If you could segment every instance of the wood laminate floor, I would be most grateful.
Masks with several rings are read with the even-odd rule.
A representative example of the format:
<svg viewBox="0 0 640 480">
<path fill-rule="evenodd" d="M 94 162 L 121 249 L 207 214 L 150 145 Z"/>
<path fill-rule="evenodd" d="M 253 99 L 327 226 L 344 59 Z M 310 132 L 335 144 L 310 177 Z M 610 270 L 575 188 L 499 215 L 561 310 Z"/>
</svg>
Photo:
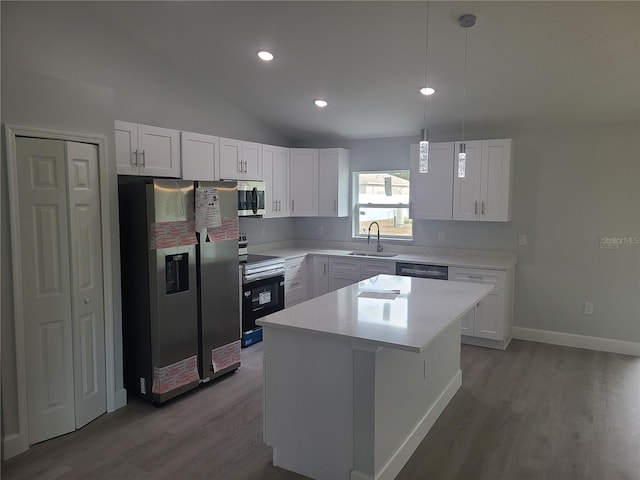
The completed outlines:
<svg viewBox="0 0 640 480">
<path fill-rule="evenodd" d="M 462 348 L 463 385 L 397 478 L 402 480 L 413 479 L 561 480 L 570 479 L 608 480 L 640 480 L 640 358 L 514 340 L 506 352 L 468 346 Z M 158 408 L 133 400 L 123 409 L 103 416 L 76 432 L 31 447 L 29 451 L 2 464 L 2 479 L 9 480 L 130 479 L 212 480 L 225 479 L 299 479 L 303 477 L 272 466 L 271 449 L 262 443 L 262 344 L 243 350 L 243 365 L 236 373 Z"/>
</svg>

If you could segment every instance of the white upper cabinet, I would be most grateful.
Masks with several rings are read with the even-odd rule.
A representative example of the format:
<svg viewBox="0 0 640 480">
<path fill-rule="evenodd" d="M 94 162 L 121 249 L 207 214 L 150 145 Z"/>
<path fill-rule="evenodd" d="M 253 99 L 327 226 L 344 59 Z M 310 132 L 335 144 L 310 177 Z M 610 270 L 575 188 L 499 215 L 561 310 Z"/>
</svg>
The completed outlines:
<svg viewBox="0 0 640 480">
<path fill-rule="evenodd" d="M 292 148 L 290 151 L 290 187 L 291 203 L 290 216 L 318 216 L 318 171 L 319 153 L 318 149 L 308 149 Z"/>
<path fill-rule="evenodd" d="M 453 207 L 453 187 L 454 145 L 451 141 L 447 143 L 430 143 L 429 150 L 428 172 L 423 173 L 419 172 L 418 144 L 411 144 L 410 149 L 410 218 L 415 219 L 429 219 L 448 220 L 452 219 Z"/>
<path fill-rule="evenodd" d="M 319 151 L 318 172 L 318 216 L 337 217 L 344 217 L 349 215 L 349 150 L 338 148 L 331 149 L 322 149 Z"/>
<path fill-rule="evenodd" d="M 156 177 L 174 177 L 179 178 L 181 174 L 180 163 L 180 131 L 120 121 L 115 121 L 115 134 L 117 174 L 128 175 L 140 175 Z"/>
<path fill-rule="evenodd" d="M 263 179 L 266 185 L 265 196 L 266 213 L 262 216 L 266 218 L 289 216 L 289 149 L 287 148 L 268 145 L 263 145 L 262 155 L 263 171 Z"/>
<path fill-rule="evenodd" d="M 511 165 L 511 139 L 498 139 L 466 142 L 466 174 L 464 178 L 457 178 L 457 168 L 454 169 L 453 220 L 511 221 L 512 170 Z M 454 158 L 456 158 L 460 147 L 459 141 L 455 146 Z"/>
<path fill-rule="evenodd" d="M 220 159 L 219 178 L 223 180 L 263 180 L 262 163 L 262 144 L 220 137 Z"/>
<path fill-rule="evenodd" d="M 220 149 L 218 137 L 182 131 L 181 136 L 182 178 L 186 180 L 194 180 L 209 181 L 218 180 L 216 169 L 216 164 L 219 164 Z"/>
</svg>

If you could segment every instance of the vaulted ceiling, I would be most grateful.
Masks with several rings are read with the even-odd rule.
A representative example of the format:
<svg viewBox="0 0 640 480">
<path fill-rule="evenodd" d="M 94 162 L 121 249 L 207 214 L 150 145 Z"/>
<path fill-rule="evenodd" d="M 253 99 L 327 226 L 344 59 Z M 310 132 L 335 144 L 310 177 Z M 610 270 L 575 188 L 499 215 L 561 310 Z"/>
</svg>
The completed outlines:
<svg viewBox="0 0 640 480">
<path fill-rule="evenodd" d="M 306 139 L 317 135 L 350 138 L 415 135 L 422 126 L 425 109 L 424 97 L 418 93 L 427 68 L 427 83 L 437 90 L 426 102 L 427 125 L 456 129 L 464 119 L 468 126 L 519 127 L 640 120 L 640 2 L 448 2 L 342 2 L 261 2 L 110 2 L 94 4 L 96 16 L 147 47 L 224 98 L 291 138 Z M 469 12 L 477 16 L 477 24 L 469 29 L 466 92 L 464 78 L 465 30 L 458 25 L 458 16 Z M 259 49 L 270 49 L 277 57 L 268 65 L 255 58 Z M 321 97 L 330 103 L 323 111 L 315 108 L 312 100 Z"/>
</svg>

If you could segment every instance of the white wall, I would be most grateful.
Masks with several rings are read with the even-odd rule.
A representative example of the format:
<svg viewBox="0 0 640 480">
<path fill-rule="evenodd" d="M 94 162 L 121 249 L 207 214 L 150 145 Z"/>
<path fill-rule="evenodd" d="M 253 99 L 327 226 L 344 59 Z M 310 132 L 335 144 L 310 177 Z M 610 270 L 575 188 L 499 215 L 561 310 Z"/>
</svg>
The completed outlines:
<svg viewBox="0 0 640 480">
<path fill-rule="evenodd" d="M 513 251 L 519 255 L 516 273 L 515 326 L 636 342 L 640 341 L 640 245 L 625 246 L 616 251 L 600 250 L 599 237 L 640 236 L 640 126 L 637 122 L 588 126 L 553 127 L 514 131 L 473 130 L 466 138 L 514 138 L 514 188 L 513 221 L 508 223 L 444 221 L 415 221 L 413 245 L 423 246 Z M 332 142 L 315 147 L 338 146 L 350 149 L 352 171 L 408 168 L 409 144 L 417 142 L 417 137 Z M 295 239 L 351 241 L 351 219 L 306 218 L 295 220 Z M 458 132 L 432 132 L 431 141 L 450 141 L 456 139 Z M 582 312 L 585 300 L 595 303 L 594 315 L 586 317 Z M 517 240 L 520 233 L 528 234 L 528 246 L 520 247 Z M 446 241 L 437 241 L 437 231 L 444 231 Z M 320 224 L 325 234 L 317 235 Z"/>
<path fill-rule="evenodd" d="M 98 17 L 87 15 L 84 5 L 23 2 L 2 2 L 2 106 L 1 119 L 3 123 L 101 135 L 106 137 L 112 182 L 110 191 L 113 231 L 111 235 L 114 255 L 113 264 L 117 386 L 122 387 L 121 362 L 121 314 L 117 194 L 115 178 L 113 121 L 117 119 L 274 144 L 287 144 L 287 139 L 254 120 L 245 113 L 144 49 L 101 23 Z M 11 262 L 2 261 L 1 323 L 2 331 L 2 380 L 3 400 L 2 437 L 17 432 L 17 410 Z M 0 254 L 6 261 L 11 255 L 5 148 L 3 139 L 0 173 L 2 180 Z M 270 232 L 271 241 L 290 238 L 291 228 Z"/>
</svg>

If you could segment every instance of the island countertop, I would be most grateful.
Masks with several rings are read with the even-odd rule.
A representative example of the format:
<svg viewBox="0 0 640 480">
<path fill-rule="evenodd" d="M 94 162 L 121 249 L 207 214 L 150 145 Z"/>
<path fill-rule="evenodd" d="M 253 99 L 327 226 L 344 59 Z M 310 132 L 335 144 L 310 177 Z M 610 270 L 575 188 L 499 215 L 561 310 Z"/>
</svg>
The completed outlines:
<svg viewBox="0 0 640 480">
<path fill-rule="evenodd" d="M 354 342 L 421 353 L 437 335 L 452 322 L 461 317 L 487 295 L 492 289 L 493 285 L 477 284 L 387 275 L 380 275 L 329 293 L 259 319 L 256 324 L 266 327 L 278 328 L 343 338 Z"/>
</svg>

